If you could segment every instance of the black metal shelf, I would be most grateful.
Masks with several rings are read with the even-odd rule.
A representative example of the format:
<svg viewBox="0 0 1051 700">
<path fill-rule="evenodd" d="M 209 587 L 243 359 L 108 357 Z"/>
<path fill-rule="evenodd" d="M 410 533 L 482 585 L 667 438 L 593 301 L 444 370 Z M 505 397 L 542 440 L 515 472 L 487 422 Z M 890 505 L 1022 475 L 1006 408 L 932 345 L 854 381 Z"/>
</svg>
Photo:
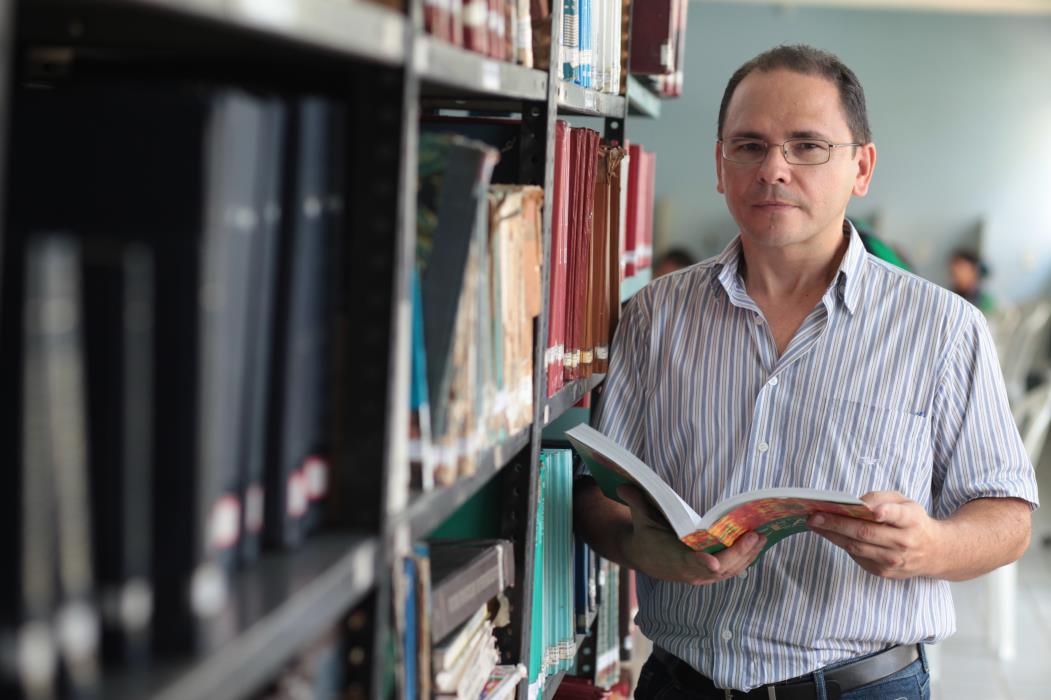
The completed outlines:
<svg viewBox="0 0 1051 700">
<path fill-rule="evenodd" d="M 586 394 L 598 386 L 605 379 L 605 374 L 594 374 L 584 379 L 577 380 L 559 390 L 554 396 L 546 400 L 542 413 L 543 427 L 548 425 L 577 403 Z"/>
<path fill-rule="evenodd" d="M 186 660 L 159 665 L 146 671 L 104 676 L 100 696 L 110 700 L 238 700 L 257 690 L 278 674 L 285 663 L 332 627 L 342 615 L 365 597 L 376 581 L 377 538 L 341 533 L 324 533 L 308 540 L 300 549 L 291 552 L 267 554 L 250 569 L 235 575 L 231 585 L 229 604 L 218 627 L 228 632 L 210 648 Z"/>
<path fill-rule="evenodd" d="M 395 66 L 405 64 L 409 24 L 403 14 L 369 2 L 336 2 L 332 0 L 276 0 L 268 3 L 242 0 L 34 0 L 23 3 L 31 20 L 24 26 L 30 38 L 55 40 L 62 37 L 73 45 L 114 41 L 121 46 L 137 41 L 148 47 L 156 39 L 169 43 L 183 37 L 181 44 L 190 47 L 209 44 L 200 30 L 212 29 L 219 33 L 245 32 L 264 36 L 369 62 Z M 180 22 L 192 22 L 189 32 Z"/>
<path fill-rule="evenodd" d="M 641 81 L 634 76 L 629 75 L 627 81 L 627 95 L 629 115 L 653 118 L 659 118 L 661 110 L 661 101 L 659 96 L 652 91 Z"/>
<path fill-rule="evenodd" d="M 548 78 L 546 72 L 490 58 L 427 35 L 417 36 L 413 61 L 422 83 L 421 92 L 425 97 L 462 95 L 466 97 L 475 95 L 542 102 L 547 99 Z"/>
<path fill-rule="evenodd" d="M 530 435 L 530 427 L 523 430 L 497 445 L 484 450 L 478 460 L 476 471 L 473 475 L 462 477 L 449 486 L 419 494 L 413 498 L 405 510 L 396 520 L 408 524 L 410 537 L 414 541 L 425 537 L 468 500 L 513 458 L 516 454 L 529 445 Z M 398 527 L 397 521 L 393 529 Z"/>
<path fill-rule="evenodd" d="M 600 92 L 563 81 L 559 81 L 557 98 L 559 113 L 616 118 L 624 118 L 626 111 L 626 101 L 624 97 Z"/>
</svg>

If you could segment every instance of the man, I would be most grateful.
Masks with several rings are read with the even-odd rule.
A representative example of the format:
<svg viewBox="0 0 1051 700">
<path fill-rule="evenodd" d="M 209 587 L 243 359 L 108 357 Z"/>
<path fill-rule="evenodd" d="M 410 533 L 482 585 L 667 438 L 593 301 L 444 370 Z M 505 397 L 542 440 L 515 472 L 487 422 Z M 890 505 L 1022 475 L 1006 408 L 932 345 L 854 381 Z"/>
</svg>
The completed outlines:
<svg viewBox="0 0 1051 700">
<path fill-rule="evenodd" d="M 739 228 L 739 236 L 720 256 L 655 281 L 635 296 L 619 326 L 596 426 L 644 460 L 700 514 L 725 497 L 761 487 L 802 486 L 858 493 L 873 510 L 875 522 L 831 516 L 813 517 L 810 531 L 783 540 L 756 561 L 764 543 L 755 532 L 715 556 L 691 551 L 676 540 L 638 491 L 621 487 L 630 508 L 605 498 L 590 479 L 581 479 L 576 490 L 576 526 L 599 553 L 639 572 L 639 625 L 656 647 L 640 676 L 637 698 L 922 698 L 930 691 L 921 642 L 939 641 L 954 632 L 954 614 L 947 581 L 972 578 L 1019 558 L 1029 541 L 1031 511 L 1038 504 L 1034 475 L 1011 417 L 991 340 L 979 312 L 957 296 L 867 254 L 844 215 L 850 198 L 866 195 L 876 161 L 861 87 L 853 73 L 832 55 L 803 46 L 775 48 L 742 66 L 729 81 L 720 110 L 715 158 L 718 188 Z"/>
</svg>

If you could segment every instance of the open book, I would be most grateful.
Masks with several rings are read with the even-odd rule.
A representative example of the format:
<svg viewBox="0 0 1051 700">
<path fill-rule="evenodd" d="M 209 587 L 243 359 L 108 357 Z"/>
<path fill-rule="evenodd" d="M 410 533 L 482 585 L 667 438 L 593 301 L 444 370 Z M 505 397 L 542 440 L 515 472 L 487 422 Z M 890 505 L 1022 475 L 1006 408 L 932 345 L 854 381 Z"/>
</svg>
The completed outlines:
<svg viewBox="0 0 1051 700">
<path fill-rule="evenodd" d="M 805 488 L 780 487 L 751 491 L 721 501 L 703 515 L 699 515 L 666 483 L 647 465 L 603 434 L 584 423 L 567 431 L 566 435 L 589 468 L 596 481 L 606 496 L 623 503 L 616 493 L 616 487 L 626 483 L 634 484 L 645 492 L 664 516 L 679 539 L 693 549 L 714 553 L 730 546 L 741 536 L 752 530 L 767 537 L 764 551 L 785 537 L 808 529 L 806 521 L 811 514 L 824 512 L 871 520 L 873 516 L 868 506 L 858 498 L 846 493 Z"/>
</svg>

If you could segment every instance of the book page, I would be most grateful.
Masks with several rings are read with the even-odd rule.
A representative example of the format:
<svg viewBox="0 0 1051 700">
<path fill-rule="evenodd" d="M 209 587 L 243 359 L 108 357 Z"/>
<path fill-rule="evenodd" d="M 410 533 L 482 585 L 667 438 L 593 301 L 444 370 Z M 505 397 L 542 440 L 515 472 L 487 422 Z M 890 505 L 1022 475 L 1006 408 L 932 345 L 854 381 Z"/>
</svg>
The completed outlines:
<svg viewBox="0 0 1051 700">
<path fill-rule="evenodd" d="M 582 423 L 565 433 L 588 466 L 603 492 L 608 497 L 623 503 L 616 493 L 616 487 L 625 483 L 635 484 L 645 492 L 668 521 L 680 540 L 697 530 L 700 517 L 685 501 L 646 464 L 601 433 Z"/>
</svg>

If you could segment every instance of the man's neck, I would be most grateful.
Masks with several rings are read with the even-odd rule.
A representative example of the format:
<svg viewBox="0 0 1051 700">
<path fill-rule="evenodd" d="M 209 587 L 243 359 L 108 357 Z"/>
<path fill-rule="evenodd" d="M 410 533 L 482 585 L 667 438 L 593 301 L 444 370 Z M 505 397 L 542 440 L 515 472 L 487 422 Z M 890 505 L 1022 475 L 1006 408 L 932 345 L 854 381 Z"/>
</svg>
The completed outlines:
<svg viewBox="0 0 1051 700">
<path fill-rule="evenodd" d="M 839 233 L 830 233 L 795 246 L 781 247 L 757 246 L 742 235 L 742 274 L 746 289 L 753 299 L 780 299 L 783 303 L 792 299 L 805 300 L 822 295 L 834 278 L 849 245 L 849 238 Z"/>
</svg>

